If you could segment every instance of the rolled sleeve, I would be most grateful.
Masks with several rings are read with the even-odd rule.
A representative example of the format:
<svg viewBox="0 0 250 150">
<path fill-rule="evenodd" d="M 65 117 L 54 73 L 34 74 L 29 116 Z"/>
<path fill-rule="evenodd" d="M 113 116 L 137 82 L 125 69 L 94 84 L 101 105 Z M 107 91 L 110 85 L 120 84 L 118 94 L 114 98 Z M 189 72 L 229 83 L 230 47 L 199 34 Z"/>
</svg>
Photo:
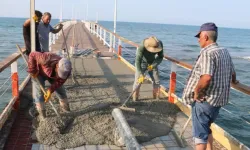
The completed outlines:
<svg viewBox="0 0 250 150">
<path fill-rule="evenodd" d="M 136 53 L 136 58 L 135 62 L 136 68 L 139 74 L 142 74 L 142 70 L 141 66 L 143 54 L 144 46 L 141 45 L 137 50 Z"/>
<path fill-rule="evenodd" d="M 204 53 L 201 54 L 200 59 L 201 75 L 206 75 L 204 74 L 210 75 L 212 76 L 214 72 L 214 60 L 210 54 L 204 52 Z"/>
</svg>

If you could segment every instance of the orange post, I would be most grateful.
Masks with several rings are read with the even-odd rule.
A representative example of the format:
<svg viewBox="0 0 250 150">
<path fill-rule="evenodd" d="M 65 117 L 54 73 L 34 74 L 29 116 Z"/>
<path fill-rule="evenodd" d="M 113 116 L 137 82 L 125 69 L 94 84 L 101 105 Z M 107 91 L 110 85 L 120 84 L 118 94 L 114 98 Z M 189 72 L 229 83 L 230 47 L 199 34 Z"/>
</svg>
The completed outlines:
<svg viewBox="0 0 250 150">
<path fill-rule="evenodd" d="M 20 104 L 19 95 L 19 82 L 17 70 L 17 62 L 13 62 L 11 65 L 11 70 L 12 76 L 11 74 L 12 82 L 12 96 L 17 98 L 16 99 L 16 100 L 13 106 L 13 109 L 17 110 L 18 109 Z"/>
<path fill-rule="evenodd" d="M 176 71 L 175 73 L 176 69 L 174 68 L 176 68 L 175 64 L 172 64 L 171 73 L 170 78 L 169 93 L 168 99 L 170 103 L 174 103 L 174 97 L 170 95 L 172 95 L 172 93 L 175 93 L 176 85 Z"/>
<path fill-rule="evenodd" d="M 121 58 L 120 58 L 122 54 L 122 50 L 121 41 L 119 38 L 118 45 L 118 60 L 121 60 Z"/>
</svg>

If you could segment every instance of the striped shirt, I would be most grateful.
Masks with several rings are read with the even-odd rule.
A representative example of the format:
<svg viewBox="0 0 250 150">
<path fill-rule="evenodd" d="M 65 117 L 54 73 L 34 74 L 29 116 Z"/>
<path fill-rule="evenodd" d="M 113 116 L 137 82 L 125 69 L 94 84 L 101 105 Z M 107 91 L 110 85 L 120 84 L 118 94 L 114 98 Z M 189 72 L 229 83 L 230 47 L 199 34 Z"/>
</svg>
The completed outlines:
<svg viewBox="0 0 250 150">
<path fill-rule="evenodd" d="M 228 103 L 230 88 L 230 83 L 232 78 L 232 74 L 234 71 L 234 66 L 232 62 L 231 57 L 227 49 L 219 47 L 217 43 L 213 43 L 202 49 L 195 63 L 191 72 L 185 88 L 183 93 L 183 97 L 182 97 L 185 104 L 190 104 L 195 101 L 194 100 L 192 96 L 192 91 L 193 93 L 198 83 L 201 76 L 206 74 L 212 76 L 210 83 L 207 88 L 205 92 L 205 97 L 207 102 L 211 105 L 216 107 L 225 105 Z"/>
</svg>

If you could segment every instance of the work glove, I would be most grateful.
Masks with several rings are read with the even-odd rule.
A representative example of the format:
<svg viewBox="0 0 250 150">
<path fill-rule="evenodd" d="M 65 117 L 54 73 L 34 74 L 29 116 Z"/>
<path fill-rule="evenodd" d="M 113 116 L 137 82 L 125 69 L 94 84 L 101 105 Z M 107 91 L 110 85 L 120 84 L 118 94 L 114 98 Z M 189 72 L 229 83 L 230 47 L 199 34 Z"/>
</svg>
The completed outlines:
<svg viewBox="0 0 250 150">
<path fill-rule="evenodd" d="M 39 21 L 37 16 L 35 15 L 32 17 L 35 22 L 38 22 Z"/>
<path fill-rule="evenodd" d="M 36 74 L 30 74 L 32 78 L 37 78 L 39 74 L 39 72 L 34 73 Z"/>
<path fill-rule="evenodd" d="M 51 95 L 52 94 L 50 90 L 46 90 L 48 91 L 44 94 L 44 99 L 46 103 L 49 99 L 50 99 Z"/>
<path fill-rule="evenodd" d="M 153 65 L 148 65 L 147 69 L 148 71 L 152 71 L 153 69 Z"/>
<path fill-rule="evenodd" d="M 140 85 L 141 82 L 142 84 L 144 80 L 144 76 L 141 74 L 138 79 L 137 81 Z"/>
</svg>

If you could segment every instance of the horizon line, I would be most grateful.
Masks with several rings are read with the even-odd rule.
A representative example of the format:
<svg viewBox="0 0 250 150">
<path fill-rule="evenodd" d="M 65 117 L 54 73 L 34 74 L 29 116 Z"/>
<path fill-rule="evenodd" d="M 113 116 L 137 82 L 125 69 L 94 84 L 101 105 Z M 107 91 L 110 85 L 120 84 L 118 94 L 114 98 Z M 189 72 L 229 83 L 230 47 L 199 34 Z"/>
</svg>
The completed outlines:
<svg viewBox="0 0 250 150">
<path fill-rule="evenodd" d="M 121 20 L 116 22 L 120 22 L 135 23 L 140 23 L 155 24 L 170 25 L 177 25 L 190 26 L 194 26 L 199 27 L 202 25 L 189 24 L 185 24 L 171 23 L 167 23 L 151 22 L 144 22 L 128 21 L 123 21 Z M 218 28 L 224 28 L 233 29 L 237 29 L 250 30 L 250 28 L 242 27 L 229 27 L 221 26 Z M 25 19 L 29 19 L 26 17 L 14 17 L 4 16 L 0 16 L 0 18 L 10 18 Z M 102 21 L 113 22 L 113 20 L 99 20 L 97 21 Z M 54 18 L 51 20 L 60 20 L 60 18 Z M 70 20 L 72 19 L 65 18 L 62 20 Z M 94 20 L 95 22 L 95 19 L 90 19 L 87 21 L 92 21 Z M 83 19 L 76 19 L 79 20 L 85 20 Z"/>
</svg>

